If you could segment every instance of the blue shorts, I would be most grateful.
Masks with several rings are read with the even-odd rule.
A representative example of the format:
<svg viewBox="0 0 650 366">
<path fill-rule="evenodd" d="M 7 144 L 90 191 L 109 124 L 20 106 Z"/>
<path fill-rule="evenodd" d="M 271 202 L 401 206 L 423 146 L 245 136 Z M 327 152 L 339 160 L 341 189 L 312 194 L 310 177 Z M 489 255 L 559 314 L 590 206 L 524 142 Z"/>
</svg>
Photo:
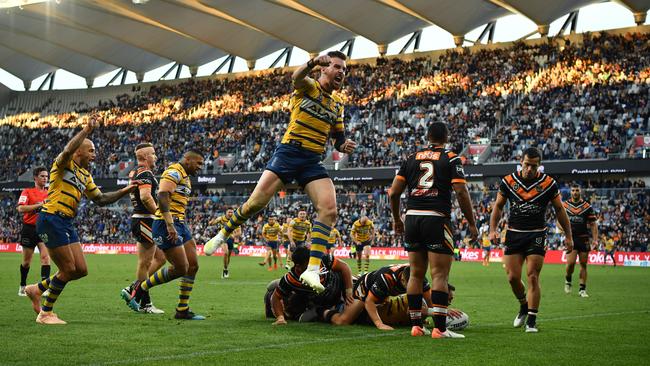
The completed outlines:
<svg viewBox="0 0 650 366">
<path fill-rule="evenodd" d="M 278 248 L 278 242 L 276 241 L 267 241 L 265 245 L 273 250 L 277 250 Z"/>
<path fill-rule="evenodd" d="M 161 250 L 165 250 L 184 245 L 184 244 L 192 239 L 192 237 L 186 222 L 175 219 L 174 222 L 174 227 L 178 234 L 178 238 L 176 242 L 172 242 L 167 238 L 168 234 L 165 221 L 161 220 L 155 219 L 152 226 L 152 235 L 155 243 Z"/>
<path fill-rule="evenodd" d="M 226 240 L 227 247 L 229 251 L 232 251 L 234 248 L 234 239 L 232 237 L 228 237 Z"/>
<path fill-rule="evenodd" d="M 284 241 L 282 244 L 282 245 L 286 250 L 290 245 L 290 241 Z"/>
<path fill-rule="evenodd" d="M 284 184 L 290 184 L 295 180 L 302 187 L 315 180 L 330 177 L 321 162 L 321 154 L 309 151 L 300 147 L 289 144 L 279 144 L 267 165 L 266 170 L 272 171 L 281 179 Z"/>
<path fill-rule="evenodd" d="M 38 214 L 36 225 L 36 232 L 47 248 L 54 248 L 80 242 L 78 235 L 72 224 L 72 218 L 70 218 L 55 214 L 42 212 Z"/>
</svg>

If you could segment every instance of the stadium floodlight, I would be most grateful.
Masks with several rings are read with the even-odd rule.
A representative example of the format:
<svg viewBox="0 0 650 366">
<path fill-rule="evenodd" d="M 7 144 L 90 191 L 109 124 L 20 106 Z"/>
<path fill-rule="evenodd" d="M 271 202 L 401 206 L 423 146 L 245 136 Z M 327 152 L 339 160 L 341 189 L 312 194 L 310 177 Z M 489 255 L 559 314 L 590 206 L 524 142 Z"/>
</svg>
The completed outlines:
<svg viewBox="0 0 650 366">
<path fill-rule="evenodd" d="M 0 0 L 0 8 L 8 8 L 19 7 L 21 10 L 24 6 L 28 5 L 46 2 L 49 0 Z"/>
<path fill-rule="evenodd" d="M 149 0 L 132 0 L 132 3 L 137 5 L 141 5 L 145 4 L 149 2 Z"/>
</svg>

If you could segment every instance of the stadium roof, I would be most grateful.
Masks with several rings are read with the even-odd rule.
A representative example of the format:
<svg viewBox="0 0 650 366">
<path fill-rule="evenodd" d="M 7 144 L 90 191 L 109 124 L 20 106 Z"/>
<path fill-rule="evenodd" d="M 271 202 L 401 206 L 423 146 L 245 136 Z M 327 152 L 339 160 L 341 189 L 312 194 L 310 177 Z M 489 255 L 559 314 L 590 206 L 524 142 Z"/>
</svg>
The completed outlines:
<svg viewBox="0 0 650 366">
<path fill-rule="evenodd" d="M 602 0 L 547 0 L 543 1 L 513 0 L 233 0 L 88 0 L 81 1 L 1 0 L 0 7 L 21 6 L 0 14 L 0 67 L 27 82 L 59 68 L 66 70 L 90 80 L 120 67 L 140 75 L 173 61 L 194 68 L 229 54 L 252 61 L 289 46 L 295 46 L 311 53 L 316 53 L 359 35 L 381 45 L 385 45 L 403 36 L 434 24 L 456 36 L 462 36 L 474 29 L 506 15 L 518 13 L 542 27 L 576 9 Z M 644 17 L 650 6 L 650 0 L 618 0 L 634 13 Z"/>
</svg>

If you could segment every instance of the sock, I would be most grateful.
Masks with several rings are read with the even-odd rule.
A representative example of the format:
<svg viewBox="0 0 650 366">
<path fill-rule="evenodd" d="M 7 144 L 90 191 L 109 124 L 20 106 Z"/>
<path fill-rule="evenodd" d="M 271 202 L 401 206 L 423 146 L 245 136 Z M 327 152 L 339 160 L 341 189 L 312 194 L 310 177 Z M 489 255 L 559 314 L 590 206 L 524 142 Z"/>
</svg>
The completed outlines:
<svg viewBox="0 0 650 366">
<path fill-rule="evenodd" d="M 26 286 L 26 281 L 29 271 L 30 268 L 28 267 L 24 267 L 21 263 L 20 268 L 20 273 L 21 277 L 20 282 L 20 286 Z"/>
<path fill-rule="evenodd" d="M 51 267 L 50 265 L 42 265 L 41 268 L 41 279 L 45 279 L 50 277 Z"/>
<path fill-rule="evenodd" d="M 585 291 L 586 289 L 586 284 L 580 284 L 580 286 L 579 290 L 581 291 Z"/>
<path fill-rule="evenodd" d="M 60 280 L 57 276 L 53 276 L 49 284 L 49 291 L 47 297 L 43 301 L 41 308 L 41 311 L 46 312 L 52 312 L 54 304 L 63 290 L 67 282 Z"/>
<path fill-rule="evenodd" d="M 572 276 L 568 275 L 565 278 L 566 284 L 571 284 L 572 280 Z"/>
<path fill-rule="evenodd" d="M 176 311 L 189 311 L 189 303 L 190 295 L 192 291 L 195 277 L 193 276 L 183 276 L 180 281 L 179 294 L 179 302 L 177 308 L 176 306 Z"/>
<path fill-rule="evenodd" d="M 50 288 L 50 284 L 52 279 L 54 276 L 43 279 L 41 282 L 40 281 L 37 285 L 42 294 L 45 291 Z"/>
<path fill-rule="evenodd" d="M 239 207 L 234 213 L 230 220 L 225 224 L 221 230 L 225 237 L 229 237 L 231 233 L 249 219 L 249 216 L 242 215 L 242 207 Z"/>
<path fill-rule="evenodd" d="M 152 275 L 146 280 L 142 282 L 140 286 L 142 290 L 147 291 L 151 288 L 158 285 L 171 281 L 170 277 L 168 273 L 168 268 L 164 267 L 156 272 Z"/>
<path fill-rule="evenodd" d="M 311 231 L 311 243 L 309 264 L 307 270 L 312 271 L 319 271 L 322 258 L 328 248 L 329 244 L 328 244 L 331 227 L 328 226 L 318 221 L 315 220 Z"/>
<path fill-rule="evenodd" d="M 433 303 L 434 319 L 434 326 L 441 332 L 445 332 L 447 328 L 446 329 L 446 324 L 448 301 L 448 293 L 440 291 L 431 291 L 431 299 Z M 419 305 L 421 308 L 421 299 Z"/>
<path fill-rule="evenodd" d="M 525 293 L 521 295 L 516 296 L 520 304 L 520 309 L 519 314 L 522 315 L 526 314 L 528 311 L 528 304 L 526 299 L 526 295 Z"/>
<path fill-rule="evenodd" d="M 370 262 L 369 258 L 366 258 L 364 261 L 363 265 L 363 269 L 364 273 L 367 273 L 369 268 L 369 262 Z"/>
<path fill-rule="evenodd" d="M 529 326 L 534 327 L 536 324 L 536 319 L 538 312 L 538 310 L 536 309 L 528 309 L 528 316 L 526 324 Z"/>
<path fill-rule="evenodd" d="M 422 311 L 422 294 L 407 294 L 408 306 L 410 321 L 412 326 L 417 326 L 421 327 L 423 326 L 421 309 Z"/>
<path fill-rule="evenodd" d="M 358 273 L 361 274 L 362 272 L 362 263 L 361 259 L 358 259 L 357 262 Z"/>
</svg>

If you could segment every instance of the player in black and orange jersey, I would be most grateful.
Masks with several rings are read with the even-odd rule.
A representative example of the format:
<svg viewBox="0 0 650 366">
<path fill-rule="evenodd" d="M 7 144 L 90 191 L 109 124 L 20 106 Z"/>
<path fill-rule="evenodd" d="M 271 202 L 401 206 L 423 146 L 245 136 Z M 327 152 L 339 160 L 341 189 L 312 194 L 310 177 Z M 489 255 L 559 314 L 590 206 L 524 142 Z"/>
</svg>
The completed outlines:
<svg viewBox="0 0 650 366">
<path fill-rule="evenodd" d="M 192 312 L 189 306 L 189 301 L 198 269 L 197 248 L 186 221 L 186 211 L 192 187 L 190 177 L 196 175 L 203 166 L 204 160 L 202 153 L 194 149 L 190 149 L 184 153 L 180 162 L 171 164 L 162 174 L 158 193 L 158 206 L 152 228 L 153 239 L 159 249 L 163 251 L 170 265 L 159 270 L 136 286 L 130 306 L 135 310 L 139 310 L 139 305 L 152 287 L 180 278 L 179 302 L 176 308 L 175 318 L 186 320 L 204 320 L 205 317 Z"/>
<path fill-rule="evenodd" d="M 295 89 L 291 98 L 291 115 L 289 125 L 281 142 L 276 149 L 250 198 L 237 210 L 228 224 L 212 239 L 206 245 L 206 254 L 212 254 L 220 244 L 224 242 L 234 229 L 268 205 L 272 197 L 285 185 L 297 180 L 311 200 L 317 213 L 317 218 L 311 230 L 311 254 L 308 269 L 302 273 L 301 280 L 318 291 L 323 291 L 318 275 L 321 259 L 328 248 L 328 240 L 332 225 L 336 222 L 337 213 L 335 188 L 320 160 L 330 137 L 335 140 L 334 147 L 339 151 L 350 154 L 357 144 L 345 138 L 343 121 L 344 107 L 342 99 L 335 93 L 342 85 L 347 68 L 345 54 L 338 51 L 332 51 L 311 60 L 296 69 L 292 75 L 293 84 Z M 311 79 L 308 75 L 316 65 L 321 67 L 318 80 Z"/>
<path fill-rule="evenodd" d="M 121 296 L 129 305 L 134 288 L 137 283 L 145 280 L 163 266 L 166 260 L 163 252 L 157 248 L 153 240 L 152 228 L 157 208 L 157 201 L 152 192 L 157 192 L 158 182 L 153 172 L 157 158 L 154 146 L 149 143 L 143 143 L 136 146 L 135 153 L 138 166 L 128 174 L 130 179 L 141 182 L 137 190 L 133 191 L 130 196 L 133 207 L 133 213 L 131 219 L 131 231 L 136 240 L 138 249 L 137 254 L 138 258 L 136 274 L 136 280 L 128 287 L 121 290 Z M 155 307 L 147 293 L 139 305 L 140 313 L 161 314 L 165 312 Z"/>
<path fill-rule="evenodd" d="M 43 205 L 47 195 L 47 185 L 49 177 L 48 170 L 44 167 L 38 167 L 33 170 L 34 188 L 27 188 L 22 191 L 18 201 L 17 211 L 23 215 L 21 232 L 22 262 L 20 266 L 20 282 L 18 296 L 27 296 L 25 292 L 26 281 L 35 248 L 38 246 L 40 255 L 41 269 L 41 279 L 43 280 L 50 277 L 50 260 L 47 249 L 42 241 L 38 236 L 36 229 L 36 223 L 38 212 Z"/>
<path fill-rule="evenodd" d="M 478 234 L 469 194 L 460 157 L 443 147 L 448 141 L 449 131 L 443 122 L 435 122 L 430 124 L 427 135 L 430 146 L 420 150 L 410 156 L 402 165 L 393 182 L 390 193 L 391 207 L 394 223 L 394 229 L 397 234 L 405 233 L 405 247 L 409 254 L 409 262 L 411 266 L 411 275 L 408 286 L 409 309 L 412 320 L 412 336 L 421 336 L 427 334 L 422 321 L 421 307 L 422 299 L 422 284 L 428 265 L 430 269 L 432 285 L 431 300 L 435 309 L 434 320 L 435 327 L 431 333 L 432 338 L 464 338 L 464 336 L 447 329 L 446 324 L 448 301 L 448 279 L 455 249 L 451 221 L 451 203 L 452 191 L 455 192 L 460 208 L 469 225 L 470 238 L 473 242 L 477 240 Z M 406 188 L 408 188 L 408 197 L 405 223 L 401 219 L 400 198 Z"/>
<path fill-rule="evenodd" d="M 571 186 L 571 199 L 563 203 L 571 224 L 574 245 L 572 251 L 567 254 L 567 259 L 565 283 L 565 292 L 570 294 L 572 286 L 572 276 L 577 258 L 579 259 L 580 267 L 580 280 L 579 297 L 589 297 L 586 292 L 587 272 L 588 255 L 590 250 L 598 247 L 598 236 L 597 217 L 591 205 L 581 197 L 581 189 L 579 185 L 575 184 Z M 591 243 L 588 242 L 591 236 Z"/>
<path fill-rule="evenodd" d="M 31 299 L 34 310 L 38 312 L 37 323 L 46 324 L 67 324 L 52 312 L 54 304 L 68 282 L 79 279 L 87 275 L 88 270 L 78 236 L 72 224 L 82 197 L 84 195 L 100 206 L 115 202 L 135 189 L 138 182 L 131 183 L 126 187 L 114 192 L 104 193 L 96 186 L 88 169 L 96 154 L 93 142 L 86 137 L 99 125 L 98 119 L 94 116 L 89 118 L 83 129 L 74 136 L 56 158 L 50 171 L 50 183 L 47 200 L 37 218 L 36 227 L 38 234 L 47 247 L 51 258 L 58 267 L 57 274 L 35 285 L 26 286 L 25 292 Z M 47 290 L 47 296 L 40 306 L 40 295 Z"/>
<path fill-rule="evenodd" d="M 534 333 L 538 331 L 536 320 L 541 298 L 539 279 L 546 251 L 546 230 L 545 215 L 549 202 L 553 205 L 557 218 L 566 236 L 565 243 L 567 252 L 573 251 L 573 242 L 570 222 L 563 205 L 556 181 L 551 177 L 539 171 L 542 158 L 538 148 L 532 147 L 524 151 L 520 171 L 507 175 L 502 179 L 490 220 L 490 238 L 494 243 L 500 239 L 497 229 L 506 202 L 510 202 L 510 208 L 503 261 L 505 265 L 507 276 L 513 292 L 520 304 L 520 309 L 513 323 L 514 327 L 520 327 L 526 323 L 526 332 Z M 527 293 L 521 278 L 524 261 L 526 266 L 528 289 Z"/>
<path fill-rule="evenodd" d="M 300 281 L 300 276 L 307 268 L 309 262 L 310 252 L 306 247 L 297 247 L 292 254 L 292 260 L 294 265 L 290 271 L 282 277 L 277 286 L 266 300 L 267 305 L 272 311 L 276 319 L 274 325 L 286 325 L 286 319 L 298 320 L 298 316 L 306 310 L 309 305 L 315 303 L 324 308 L 339 304 L 342 300 L 349 305 L 353 302 L 353 290 L 351 270 L 346 263 L 329 255 L 325 256 L 321 262 L 320 280 L 325 290 L 319 293 L 315 292 L 311 287 L 304 284 Z"/>
</svg>

